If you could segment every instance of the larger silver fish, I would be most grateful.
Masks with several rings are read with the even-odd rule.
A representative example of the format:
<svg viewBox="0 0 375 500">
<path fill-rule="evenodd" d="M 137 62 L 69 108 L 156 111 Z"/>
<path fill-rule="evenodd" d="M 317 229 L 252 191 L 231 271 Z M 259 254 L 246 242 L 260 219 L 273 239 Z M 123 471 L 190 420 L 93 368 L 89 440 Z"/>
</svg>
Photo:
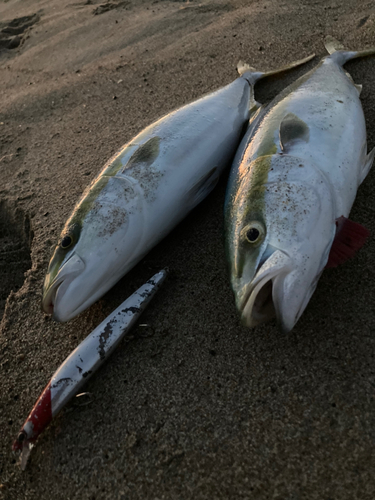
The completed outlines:
<svg viewBox="0 0 375 500">
<path fill-rule="evenodd" d="M 352 223 L 347 219 L 359 186 L 366 176 L 372 164 L 375 151 L 367 155 L 365 121 L 359 97 L 361 87 L 354 84 L 350 76 L 341 66 L 350 59 L 375 53 L 375 49 L 359 52 L 341 50 L 336 41 L 331 39 L 325 44 L 331 55 L 324 58 L 317 67 L 302 77 L 286 89 L 255 118 L 238 151 L 233 167 L 228 188 L 225 215 L 226 245 L 231 267 L 231 282 L 238 308 L 246 325 L 251 327 L 268 320 L 275 315 L 284 331 L 290 331 L 300 317 L 316 287 L 321 274 L 327 264 L 336 265 L 344 260 L 363 244 L 368 232 L 358 224 Z"/>
<path fill-rule="evenodd" d="M 296 66 L 309 60 L 312 56 L 282 69 L 266 73 L 258 72 L 243 64 L 240 69 L 241 77 L 225 87 L 171 113 L 152 124 L 122 148 L 107 164 L 102 171 L 86 190 L 65 226 L 50 262 L 44 284 L 43 307 L 45 312 L 52 313 L 57 321 L 66 321 L 74 317 L 95 302 L 126 273 L 212 190 L 225 167 L 231 161 L 249 119 L 251 110 L 258 106 L 254 98 L 254 85 L 259 79 Z"/>
</svg>

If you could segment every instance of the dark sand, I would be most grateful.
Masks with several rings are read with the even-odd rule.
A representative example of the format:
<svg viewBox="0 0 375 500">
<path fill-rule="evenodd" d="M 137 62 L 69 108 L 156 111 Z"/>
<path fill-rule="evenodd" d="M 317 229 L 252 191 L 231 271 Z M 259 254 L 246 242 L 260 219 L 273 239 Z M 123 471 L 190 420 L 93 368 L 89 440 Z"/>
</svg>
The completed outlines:
<svg viewBox="0 0 375 500">
<path fill-rule="evenodd" d="M 235 79 L 235 63 L 243 58 L 259 69 L 271 69 L 314 52 L 324 56 L 323 38 L 327 33 L 336 36 L 349 48 L 358 49 L 374 45 L 374 2 L 346 0 L 232 1 L 112 1 L 101 7 L 99 1 L 29 0 L 1 0 L 0 9 L 0 238 L 2 295 L 8 296 L 0 329 L 1 394 L 0 403 L 0 496 L 5 499 L 195 499 L 234 498 L 293 500 L 375 499 L 375 316 L 375 227 L 374 210 L 375 174 L 371 172 L 358 194 L 351 218 L 369 228 L 373 235 L 355 258 L 338 269 L 326 271 L 305 313 L 292 333 L 282 336 L 273 323 L 251 331 L 240 326 L 229 284 L 222 242 L 225 181 L 166 239 L 94 306 L 67 325 L 54 323 L 40 311 L 41 289 L 51 249 L 81 192 L 108 159 L 122 145 L 159 116 Z M 167 265 L 172 270 L 169 279 L 143 317 L 150 329 L 135 328 L 133 341 L 124 343 L 87 385 L 91 398 L 79 398 L 69 405 L 40 438 L 24 473 L 11 452 L 12 441 L 50 376 L 77 344 L 110 312 L 154 272 Z M 357 83 L 363 83 L 362 101 L 368 125 L 369 149 L 375 145 L 375 59 L 355 61 L 346 66 Z M 266 102 L 314 63 L 256 90 L 259 101 Z M 4 231 L 11 221 L 14 232 Z M 30 244 L 31 268 L 27 253 Z"/>
</svg>

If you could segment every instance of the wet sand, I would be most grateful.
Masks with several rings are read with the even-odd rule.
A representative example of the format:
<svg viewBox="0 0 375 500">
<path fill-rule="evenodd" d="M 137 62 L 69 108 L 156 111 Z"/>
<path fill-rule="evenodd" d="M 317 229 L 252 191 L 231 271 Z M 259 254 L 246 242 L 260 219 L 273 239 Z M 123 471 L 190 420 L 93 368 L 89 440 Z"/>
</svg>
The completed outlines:
<svg viewBox="0 0 375 500">
<path fill-rule="evenodd" d="M 0 2 L 0 256 L 6 279 L 0 278 L 0 298 L 9 294 L 0 326 L 0 497 L 6 499 L 208 499 L 219 498 L 280 499 L 373 499 L 375 495 L 375 363 L 375 268 L 374 171 L 369 174 L 359 192 L 350 218 L 366 226 L 373 235 L 355 258 L 339 268 L 325 272 L 309 305 L 294 331 L 282 336 L 274 323 L 250 331 L 240 325 L 229 284 L 223 246 L 223 210 L 225 178 L 202 204 L 99 302 L 68 324 L 55 323 L 40 310 L 41 290 L 52 247 L 81 192 L 114 152 L 148 124 L 169 111 L 234 80 L 236 62 L 242 58 L 258 69 L 271 69 L 313 53 L 324 56 L 323 36 L 333 34 L 349 48 L 359 49 L 375 45 L 374 30 L 375 11 L 371 2 L 333 1 L 163 1 L 62 1 L 12 0 Z M 85 387 L 91 395 L 76 399 L 58 416 L 37 443 L 26 471 L 22 473 L 10 446 L 33 404 L 57 367 L 89 332 L 152 274 L 167 265 L 171 271 L 168 280 L 141 320 L 151 326 L 138 328 Z M 356 83 L 363 83 L 362 101 L 367 121 L 369 149 L 375 146 L 375 59 L 350 62 L 347 66 Z M 318 57 L 305 67 L 257 88 L 257 99 L 264 103 L 318 61 Z"/>
</svg>

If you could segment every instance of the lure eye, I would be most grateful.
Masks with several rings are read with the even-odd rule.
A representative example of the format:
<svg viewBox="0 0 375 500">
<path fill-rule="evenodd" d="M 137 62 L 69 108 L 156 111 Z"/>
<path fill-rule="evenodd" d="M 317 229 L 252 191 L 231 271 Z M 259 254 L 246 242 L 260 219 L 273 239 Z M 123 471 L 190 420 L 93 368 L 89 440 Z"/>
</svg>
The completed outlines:
<svg viewBox="0 0 375 500">
<path fill-rule="evenodd" d="M 70 247 L 71 246 L 73 242 L 73 238 L 69 235 L 65 235 L 60 244 L 60 246 L 62 249 L 66 249 Z"/>
<path fill-rule="evenodd" d="M 266 232 L 264 227 L 263 224 L 257 221 L 252 221 L 245 227 L 243 232 L 245 240 L 252 245 L 256 245 L 260 243 L 264 240 L 265 234 Z"/>
<path fill-rule="evenodd" d="M 26 436 L 26 433 L 23 431 L 18 435 L 17 440 L 20 444 L 21 443 L 25 440 Z"/>
</svg>

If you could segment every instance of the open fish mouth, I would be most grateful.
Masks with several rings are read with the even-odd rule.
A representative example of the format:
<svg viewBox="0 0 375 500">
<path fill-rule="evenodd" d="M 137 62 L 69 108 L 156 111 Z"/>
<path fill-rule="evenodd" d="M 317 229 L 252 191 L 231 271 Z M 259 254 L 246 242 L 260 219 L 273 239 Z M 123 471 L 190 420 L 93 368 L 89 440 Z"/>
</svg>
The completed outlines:
<svg viewBox="0 0 375 500">
<path fill-rule="evenodd" d="M 43 311 L 47 314 L 53 314 L 56 297 L 57 292 L 64 279 L 63 277 L 58 277 L 58 279 L 55 279 L 48 288 L 42 299 L 42 307 Z"/>
<path fill-rule="evenodd" d="M 42 309 L 47 314 L 53 314 L 56 301 L 57 295 L 63 293 L 74 278 L 80 274 L 85 269 L 85 265 L 82 259 L 76 254 L 72 254 L 69 258 L 63 265 L 52 282 L 48 283 L 50 277 L 48 273 L 45 280 L 45 289 L 42 301 Z"/>
<path fill-rule="evenodd" d="M 263 323 L 268 322 L 276 316 L 279 322 L 282 321 L 282 314 L 276 297 L 275 290 L 288 272 L 292 269 L 291 260 L 284 252 L 276 249 L 272 254 L 265 262 L 261 264 L 251 282 L 244 286 L 238 305 L 240 311 L 243 324 L 251 328 Z"/>
<path fill-rule="evenodd" d="M 251 328 L 256 326 L 259 324 L 267 322 L 274 318 L 276 314 L 272 298 L 272 279 L 266 276 L 258 285 L 250 289 L 247 295 L 247 299 L 244 303 L 241 318 L 244 325 Z"/>
</svg>

